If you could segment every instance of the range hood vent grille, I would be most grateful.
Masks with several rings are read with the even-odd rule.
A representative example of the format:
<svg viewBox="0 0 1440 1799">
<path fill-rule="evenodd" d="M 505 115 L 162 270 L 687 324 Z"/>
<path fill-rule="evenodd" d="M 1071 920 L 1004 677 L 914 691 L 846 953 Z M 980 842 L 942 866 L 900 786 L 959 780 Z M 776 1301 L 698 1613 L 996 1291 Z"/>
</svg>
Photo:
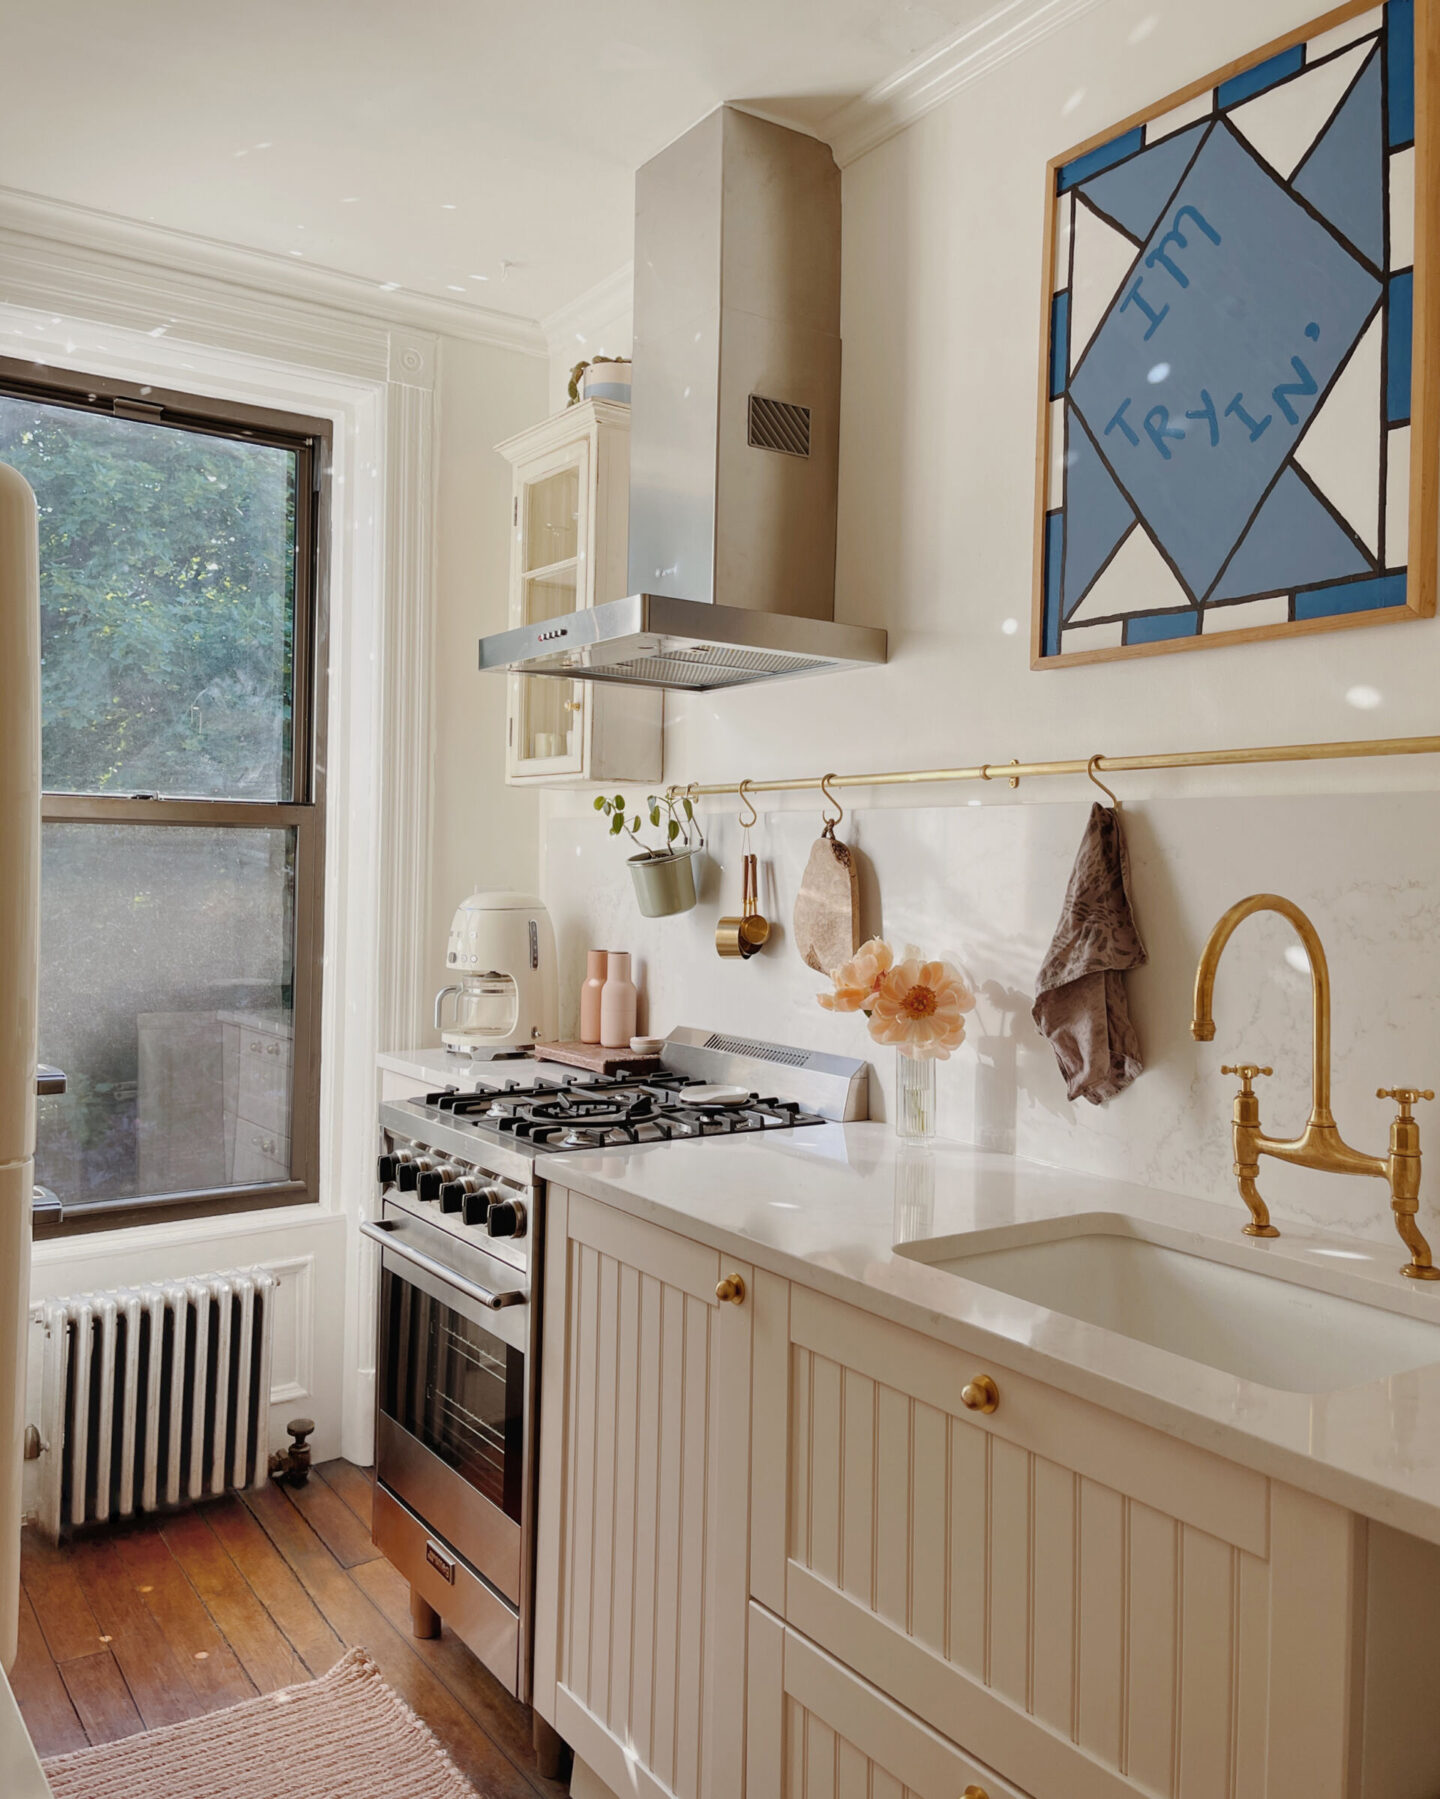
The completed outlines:
<svg viewBox="0 0 1440 1799">
<path fill-rule="evenodd" d="M 748 399 L 748 417 L 747 440 L 749 446 L 783 453 L 808 459 L 810 455 L 810 408 L 751 394 Z"/>
<path fill-rule="evenodd" d="M 796 675 L 820 671 L 830 666 L 826 659 L 757 651 L 747 651 L 729 646 L 706 647 L 694 650 L 635 657 L 624 661 L 607 661 L 600 672 L 608 678 L 640 684 L 703 691 L 739 685 L 777 675 Z"/>
</svg>

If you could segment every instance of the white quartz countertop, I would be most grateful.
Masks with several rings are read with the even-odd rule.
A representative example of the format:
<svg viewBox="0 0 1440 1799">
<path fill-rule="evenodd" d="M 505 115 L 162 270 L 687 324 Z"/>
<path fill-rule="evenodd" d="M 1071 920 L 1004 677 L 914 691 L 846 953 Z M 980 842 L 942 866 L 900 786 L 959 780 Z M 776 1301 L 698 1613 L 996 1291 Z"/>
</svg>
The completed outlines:
<svg viewBox="0 0 1440 1799">
<path fill-rule="evenodd" d="M 973 1353 L 979 1365 L 1014 1369 L 1405 1531 L 1440 1544 L 1440 1363 L 1325 1394 L 1280 1392 L 928 1265 L 896 1251 L 897 1242 L 964 1237 L 1013 1225 L 1102 1213 L 1182 1232 L 1241 1267 L 1285 1265 L 1306 1284 L 1440 1323 L 1440 1283 L 1414 1283 L 1401 1278 L 1402 1245 L 1326 1235 L 1280 1219 L 1282 1237 L 1262 1242 L 1240 1235 L 1245 1209 L 1036 1164 L 944 1141 L 922 1150 L 901 1146 L 885 1124 L 862 1123 L 547 1156 L 537 1166 L 545 1178 Z"/>
</svg>

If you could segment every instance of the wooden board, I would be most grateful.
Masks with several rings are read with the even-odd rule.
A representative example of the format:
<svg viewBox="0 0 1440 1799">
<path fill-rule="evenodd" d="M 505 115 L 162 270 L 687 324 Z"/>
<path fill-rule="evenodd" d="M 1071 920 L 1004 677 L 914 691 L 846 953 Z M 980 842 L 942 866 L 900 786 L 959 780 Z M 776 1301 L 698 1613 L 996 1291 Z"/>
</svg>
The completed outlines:
<svg viewBox="0 0 1440 1799">
<path fill-rule="evenodd" d="M 663 1065 L 658 1054 L 633 1051 L 627 1048 L 611 1048 L 571 1041 L 567 1042 L 536 1044 L 534 1053 L 537 1060 L 546 1060 L 572 1065 L 602 1074 L 641 1074 L 655 1071 Z"/>
</svg>

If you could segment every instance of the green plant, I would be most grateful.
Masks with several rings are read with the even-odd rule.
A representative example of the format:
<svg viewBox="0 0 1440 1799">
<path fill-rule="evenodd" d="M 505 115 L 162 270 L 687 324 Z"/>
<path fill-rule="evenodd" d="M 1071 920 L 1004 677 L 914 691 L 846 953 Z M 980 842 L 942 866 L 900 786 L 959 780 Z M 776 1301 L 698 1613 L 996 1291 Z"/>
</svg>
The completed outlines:
<svg viewBox="0 0 1440 1799">
<path fill-rule="evenodd" d="M 652 857 L 672 856 L 681 851 L 704 846 L 704 840 L 690 797 L 673 791 L 646 797 L 643 813 L 629 811 L 623 795 L 596 795 L 593 808 L 609 819 L 609 835 L 626 836 L 644 853 Z M 661 842 L 657 847 L 646 841 L 642 833 L 647 826 L 661 833 Z"/>
<path fill-rule="evenodd" d="M 567 405 L 573 407 L 581 402 L 581 379 L 586 369 L 597 364 L 614 363 L 626 361 L 628 357 L 599 354 L 593 358 L 580 361 L 572 367 L 567 388 Z"/>
</svg>

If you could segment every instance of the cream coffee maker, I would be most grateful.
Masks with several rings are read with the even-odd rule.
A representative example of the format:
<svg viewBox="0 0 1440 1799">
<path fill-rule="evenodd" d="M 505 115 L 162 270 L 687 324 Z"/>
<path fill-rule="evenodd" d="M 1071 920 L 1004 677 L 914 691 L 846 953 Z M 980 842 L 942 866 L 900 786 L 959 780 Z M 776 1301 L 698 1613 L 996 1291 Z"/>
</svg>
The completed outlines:
<svg viewBox="0 0 1440 1799">
<path fill-rule="evenodd" d="M 450 1050 L 480 1058 L 555 1038 L 559 1023 L 554 933 L 544 905 L 532 896 L 506 891 L 477 891 L 464 900 L 454 915 L 448 939 L 447 968 L 453 980 L 435 996 L 435 1027 Z M 453 1001 L 446 1023 L 446 1001 Z"/>
</svg>

